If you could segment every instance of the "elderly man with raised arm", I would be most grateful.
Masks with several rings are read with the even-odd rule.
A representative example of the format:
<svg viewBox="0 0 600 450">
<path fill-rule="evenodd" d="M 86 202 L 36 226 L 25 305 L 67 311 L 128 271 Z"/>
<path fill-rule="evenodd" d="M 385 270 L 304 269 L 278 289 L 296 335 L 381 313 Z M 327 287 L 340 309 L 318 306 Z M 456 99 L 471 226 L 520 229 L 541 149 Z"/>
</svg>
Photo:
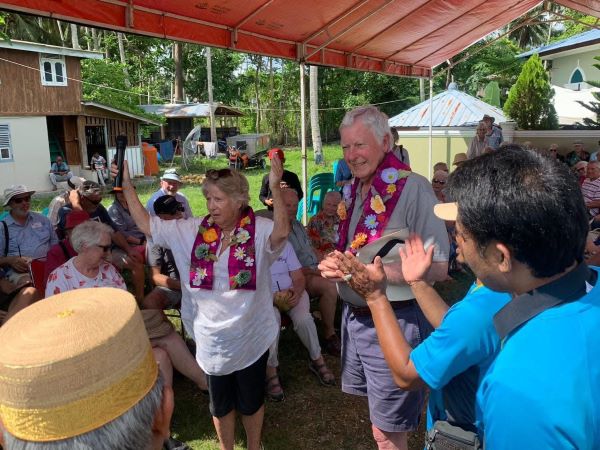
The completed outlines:
<svg viewBox="0 0 600 450">
<path fill-rule="evenodd" d="M 404 229 L 418 233 L 435 246 L 432 265 L 426 276 L 428 281 L 445 280 L 448 266 L 449 243 L 444 223 L 433 215 L 433 206 L 436 200 L 429 182 L 423 177 L 414 173 L 391 153 L 392 145 L 387 116 L 374 106 L 364 106 L 347 113 L 340 126 L 341 142 L 345 158 L 355 176 L 351 200 L 346 206 L 339 229 L 340 238 L 338 249 L 356 252 L 366 245 L 390 233 Z M 323 276 L 338 282 L 338 290 L 344 302 L 342 317 L 342 391 L 357 395 L 368 396 L 373 435 L 380 449 L 407 449 L 407 432 L 416 430 L 425 398 L 425 389 L 407 392 L 397 386 L 385 360 L 378 341 L 372 316 L 363 299 L 339 276 L 337 260 L 331 256 L 323 260 L 319 266 Z M 427 336 L 431 329 L 403 278 L 400 264 L 396 263 L 384 267 L 391 287 L 388 293 L 396 320 L 410 344 L 416 346 Z"/>
</svg>

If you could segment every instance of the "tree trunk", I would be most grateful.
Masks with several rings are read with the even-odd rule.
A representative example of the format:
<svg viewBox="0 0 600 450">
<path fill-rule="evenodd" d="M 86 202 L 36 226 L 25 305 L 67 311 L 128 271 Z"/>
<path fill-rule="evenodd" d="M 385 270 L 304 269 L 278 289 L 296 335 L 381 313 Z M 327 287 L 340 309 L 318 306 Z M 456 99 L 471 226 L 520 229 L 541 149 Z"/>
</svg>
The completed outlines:
<svg viewBox="0 0 600 450">
<path fill-rule="evenodd" d="M 206 57 L 207 73 L 207 86 L 209 102 L 210 120 L 210 128 L 211 142 L 217 142 L 217 135 L 216 131 L 214 111 L 213 106 L 213 94 L 212 71 L 212 52 L 210 47 L 206 47 L 206 51 L 205 53 Z"/>
<path fill-rule="evenodd" d="M 173 42 L 173 56 L 175 68 L 174 89 L 174 97 L 175 102 L 183 102 L 184 98 L 184 87 L 183 64 L 183 44 L 180 42 Z"/>
<path fill-rule="evenodd" d="M 123 71 L 125 78 L 125 86 L 129 89 L 131 86 L 127 66 L 127 62 L 124 47 L 124 41 L 123 43 L 124 38 L 123 33 L 117 32 L 118 45 L 119 51 L 120 61 L 123 67 Z"/>
<path fill-rule="evenodd" d="M 323 164 L 322 143 L 319 122 L 318 99 L 318 66 L 310 66 L 309 73 L 309 87 L 310 109 L 311 130 L 313 150 L 314 152 L 314 160 L 316 164 Z"/>
<path fill-rule="evenodd" d="M 61 23 L 58 19 L 56 22 L 62 46 L 65 46 L 65 34 L 62 28 Z"/>
<path fill-rule="evenodd" d="M 72 47 L 74 49 L 80 49 L 78 33 L 77 25 L 75 24 L 70 24 L 71 35 Z"/>
<path fill-rule="evenodd" d="M 97 28 L 91 28 L 92 42 L 92 48 L 95 52 L 100 50 L 100 35 L 96 29 Z"/>
<path fill-rule="evenodd" d="M 256 133 L 260 133 L 261 117 L 260 89 L 260 76 L 262 65 L 262 57 L 257 55 L 256 66 L 255 89 L 256 113 Z"/>
</svg>

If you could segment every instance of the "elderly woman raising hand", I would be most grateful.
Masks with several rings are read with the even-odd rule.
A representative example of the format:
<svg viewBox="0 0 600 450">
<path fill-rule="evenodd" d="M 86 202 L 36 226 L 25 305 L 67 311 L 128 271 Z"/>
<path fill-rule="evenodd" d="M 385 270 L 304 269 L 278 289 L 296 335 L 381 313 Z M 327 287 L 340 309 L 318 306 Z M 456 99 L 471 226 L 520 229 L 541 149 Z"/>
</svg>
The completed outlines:
<svg viewBox="0 0 600 450">
<path fill-rule="evenodd" d="M 139 228 L 157 244 L 171 249 L 182 277 L 182 321 L 197 343 L 196 359 L 203 370 L 207 373 L 210 398 L 210 410 L 222 449 L 234 449 L 235 412 L 239 411 L 247 437 L 247 449 L 259 450 L 264 411 L 264 379 L 269 346 L 277 337 L 278 327 L 272 309 L 270 267 L 284 248 L 290 225 L 282 199 L 280 183 L 283 172 L 282 162 L 275 156 L 271 161 L 269 181 L 274 203 L 274 221 L 256 216 L 249 205 L 249 184 L 241 173 L 231 169 L 209 170 L 202 185 L 202 191 L 207 203 L 208 213 L 205 217 L 165 221 L 157 217 L 150 217 L 135 194 L 125 165 L 123 172 L 123 189 L 131 214 Z"/>
</svg>

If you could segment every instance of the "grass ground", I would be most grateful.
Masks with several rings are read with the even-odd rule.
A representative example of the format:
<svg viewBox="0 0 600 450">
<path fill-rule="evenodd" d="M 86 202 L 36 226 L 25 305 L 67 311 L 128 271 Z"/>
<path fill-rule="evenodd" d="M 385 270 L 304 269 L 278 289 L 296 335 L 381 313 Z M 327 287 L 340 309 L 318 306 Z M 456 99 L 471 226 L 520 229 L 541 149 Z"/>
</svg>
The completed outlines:
<svg viewBox="0 0 600 450">
<path fill-rule="evenodd" d="M 366 399 L 344 394 L 339 387 L 340 359 L 325 355 L 327 363 L 336 376 L 338 387 L 323 387 L 308 369 L 308 354 L 291 328 L 282 331 L 280 346 L 280 366 L 282 382 L 286 397 L 282 403 L 267 402 L 263 432 L 263 442 L 265 450 L 311 450 L 315 449 L 330 450 L 364 450 L 376 448 L 372 437 Z M 172 425 L 173 434 L 196 450 L 218 450 L 218 442 L 208 410 L 208 401 L 189 380 L 179 376 L 174 381 L 176 404 Z M 471 275 L 459 272 L 453 275 L 453 280 L 437 284 L 436 288 L 448 303 L 452 304 L 463 297 L 473 280 Z M 409 450 L 422 450 L 424 442 L 424 427 L 425 415 L 418 431 L 409 435 Z M 243 449 L 245 441 L 242 425 L 239 420 L 236 429 L 236 449 Z"/>
<path fill-rule="evenodd" d="M 293 331 L 290 327 L 282 332 L 280 348 L 280 367 L 286 398 L 282 403 L 267 403 L 263 436 L 264 448 L 268 450 L 340 449 L 357 450 L 376 448 L 372 437 L 366 399 L 343 394 L 339 386 L 340 360 L 326 355 L 328 366 L 335 372 L 338 383 L 338 387 L 323 387 L 308 369 L 308 355 Z M 172 425 L 173 436 L 186 442 L 195 450 L 215 450 L 219 448 L 216 434 L 208 410 L 208 399 L 200 393 L 193 383 L 177 375 L 174 382 L 176 405 Z M 452 281 L 436 284 L 438 291 L 448 303 L 452 304 L 464 296 L 473 279 L 469 274 L 457 273 Z M 328 146 L 324 148 L 325 166 L 316 166 L 312 161 L 312 151 L 308 151 L 309 158 L 308 169 L 309 177 L 316 173 L 332 170 L 332 163 L 342 155 L 340 147 Z M 258 197 L 262 178 L 268 170 L 251 169 L 244 172 L 250 184 L 251 204 L 254 209 L 262 209 Z M 189 200 L 194 216 L 206 214 L 206 206 L 198 185 L 187 184 L 182 189 Z M 228 162 L 224 159 L 195 161 L 187 170 L 180 170 L 181 174 L 191 175 L 202 174 L 209 169 L 226 167 Z M 301 157 L 299 149 L 286 149 L 286 168 L 301 175 Z M 423 448 L 424 425 L 409 437 L 409 450 L 419 450 Z M 158 180 L 154 184 L 138 186 L 137 193 L 144 204 L 151 194 L 158 189 Z M 245 448 L 243 428 L 238 421 L 236 436 L 236 449 Z M 34 200 L 33 209 L 40 211 L 49 204 L 50 198 Z M 107 206 L 113 201 L 110 195 L 102 202 Z"/>
</svg>

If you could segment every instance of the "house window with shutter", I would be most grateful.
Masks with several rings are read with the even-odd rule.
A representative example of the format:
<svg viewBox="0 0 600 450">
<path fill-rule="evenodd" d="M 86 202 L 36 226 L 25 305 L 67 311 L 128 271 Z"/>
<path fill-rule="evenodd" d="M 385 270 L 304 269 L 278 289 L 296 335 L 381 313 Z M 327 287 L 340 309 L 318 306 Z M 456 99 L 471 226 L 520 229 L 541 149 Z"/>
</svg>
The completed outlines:
<svg viewBox="0 0 600 450">
<path fill-rule="evenodd" d="M 0 124 L 0 162 L 13 161 L 13 155 L 11 143 L 10 129 L 8 124 Z"/>
<path fill-rule="evenodd" d="M 40 54 L 40 69 L 42 85 L 49 86 L 67 86 L 66 65 L 64 56 L 48 54 Z"/>
</svg>

